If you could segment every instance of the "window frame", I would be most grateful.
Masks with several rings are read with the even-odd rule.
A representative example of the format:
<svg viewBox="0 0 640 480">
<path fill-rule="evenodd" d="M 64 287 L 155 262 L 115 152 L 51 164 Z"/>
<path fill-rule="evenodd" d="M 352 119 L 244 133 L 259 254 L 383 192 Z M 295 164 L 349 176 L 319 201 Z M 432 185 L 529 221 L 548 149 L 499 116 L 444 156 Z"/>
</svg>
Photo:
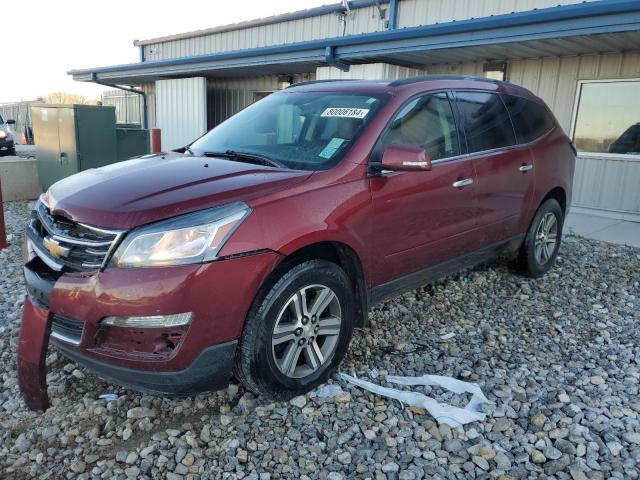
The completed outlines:
<svg viewBox="0 0 640 480">
<path fill-rule="evenodd" d="M 470 89 L 456 89 L 452 90 L 453 97 L 455 105 L 455 109 L 458 116 L 458 122 L 465 140 L 466 154 L 473 157 L 505 151 L 518 148 L 522 148 L 524 144 L 518 142 L 518 137 L 516 133 L 511 114 L 502 96 L 501 92 L 492 91 L 480 89 Z M 508 116 L 515 142 L 511 145 L 485 150 L 470 152 L 467 138 L 467 134 L 464 123 L 464 116 L 458 108 L 457 92 L 466 93 L 478 93 L 493 94 L 497 96 L 505 109 Z"/>
<path fill-rule="evenodd" d="M 571 120 L 569 137 L 574 146 L 576 124 L 582 90 L 582 86 L 586 84 L 601 83 L 612 83 L 635 82 L 640 82 L 640 77 L 632 77 L 628 78 L 617 78 L 595 79 L 582 79 L 577 81 L 577 83 Z M 613 153 L 595 152 L 581 151 L 577 150 L 577 157 L 601 159 L 623 159 L 629 161 L 635 161 L 640 162 L 640 154 L 627 154 Z"/>
<path fill-rule="evenodd" d="M 369 170 L 369 174 L 375 176 L 379 176 L 381 171 L 372 168 L 381 163 L 383 151 L 382 150 L 383 141 L 397 115 L 408 105 L 420 97 L 442 93 L 446 95 L 450 106 L 455 127 L 456 135 L 458 140 L 459 154 L 454 156 L 433 160 L 432 165 L 458 160 L 467 156 L 466 139 L 463 140 L 463 134 L 460 123 L 457 108 L 454 102 L 451 89 L 437 89 L 424 91 L 414 94 L 405 101 L 394 111 L 377 140 L 368 161 Z M 407 173 L 400 171 L 393 171 L 392 174 Z"/>
</svg>

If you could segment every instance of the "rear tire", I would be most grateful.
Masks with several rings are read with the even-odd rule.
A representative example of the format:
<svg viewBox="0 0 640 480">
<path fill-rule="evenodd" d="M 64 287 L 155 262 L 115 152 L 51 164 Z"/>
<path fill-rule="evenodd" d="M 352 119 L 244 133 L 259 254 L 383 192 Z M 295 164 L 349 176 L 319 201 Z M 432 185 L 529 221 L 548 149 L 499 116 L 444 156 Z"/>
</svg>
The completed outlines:
<svg viewBox="0 0 640 480">
<path fill-rule="evenodd" d="M 519 273 L 530 277 L 537 278 L 543 275 L 554 265 L 561 243 L 563 222 L 564 218 L 562 210 L 557 200 L 552 198 L 547 200 L 540 206 L 529 227 L 523 243 L 520 248 L 517 259 L 513 265 Z"/>
<path fill-rule="evenodd" d="M 350 279 L 338 265 L 324 260 L 310 260 L 296 265 L 284 274 L 262 294 L 257 297 L 247 317 L 245 328 L 236 353 L 234 374 L 249 390 L 274 400 L 286 400 L 308 391 L 325 382 L 341 361 L 347 350 L 352 334 L 355 315 L 355 299 Z"/>
</svg>

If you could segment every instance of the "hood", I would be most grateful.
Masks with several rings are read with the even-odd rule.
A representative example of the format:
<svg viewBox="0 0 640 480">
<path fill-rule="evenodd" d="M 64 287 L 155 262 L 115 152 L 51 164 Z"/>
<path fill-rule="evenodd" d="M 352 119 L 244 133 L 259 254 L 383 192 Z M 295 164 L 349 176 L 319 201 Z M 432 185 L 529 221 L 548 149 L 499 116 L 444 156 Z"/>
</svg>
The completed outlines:
<svg viewBox="0 0 640 480">
<path fill-rule="evenodd" d="M 127 229 L 171 217 L 235 201 L 249 201 L 253 198 L 284 189 L 307 179 L 313 172 L 273 168 L 215 158 L 187 156 L 175 153 L 149 155 L 96 169 L 90 169 L 57 182 L 49 189 L 48 200 L 53 213 L 65 216 L 75 221 L 106 228 Z"/>
</svg>

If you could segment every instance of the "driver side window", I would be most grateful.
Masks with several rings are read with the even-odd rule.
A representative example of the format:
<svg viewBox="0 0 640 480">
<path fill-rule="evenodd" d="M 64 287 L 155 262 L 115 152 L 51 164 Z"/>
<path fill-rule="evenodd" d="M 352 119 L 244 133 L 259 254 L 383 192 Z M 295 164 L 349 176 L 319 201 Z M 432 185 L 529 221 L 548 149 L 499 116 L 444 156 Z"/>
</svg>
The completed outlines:
<svg viewBox="0 0 640 480">
<path fill-rule="evenodd" d="M 410 145 L 426 149 L 431 159 L 436 160 L 459 155 L 460 150 L 457 130 L 450 102 L 446 93 L 436 93 L 422 96 L 415 99 L 403 107 L 396 115 L 383 140 L 384 147 L 394 144 Z"/>
</svg>

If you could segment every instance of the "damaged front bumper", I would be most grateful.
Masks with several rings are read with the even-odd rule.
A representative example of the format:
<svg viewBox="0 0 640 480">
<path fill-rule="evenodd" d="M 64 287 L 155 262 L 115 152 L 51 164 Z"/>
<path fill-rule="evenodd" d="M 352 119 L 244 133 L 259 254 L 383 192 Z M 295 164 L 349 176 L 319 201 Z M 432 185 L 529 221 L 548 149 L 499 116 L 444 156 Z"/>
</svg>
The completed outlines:
<svg viewBox="0 0 640 480">
<path fill-rule="evenodd" d="M 237 341 L 241 334 L 246 314 L 259 288 L 281 258 L 276 252 L 265 252 L 202 264 L 143 269 L 109 268 L 97 272 L 61 273 L 52 271 L 37 255 L 25 265 L 24 272 L 28 296 L 25 300 L 17 359 L 19 384 L 28 407 L 33 410 L 45 410 L 48 406 L 45 359 L 49 341 L 64 355 L 114 383 L 146 393 L 169 395 L 185 395 L 222 388 L 230 379 Z M 164 328 L 140 328 L 104 325 L 104 318 L 155 315 L 170 315 L 187 311 L 192 312 L 192 319 L 189 325 Z"/>
</svg>

